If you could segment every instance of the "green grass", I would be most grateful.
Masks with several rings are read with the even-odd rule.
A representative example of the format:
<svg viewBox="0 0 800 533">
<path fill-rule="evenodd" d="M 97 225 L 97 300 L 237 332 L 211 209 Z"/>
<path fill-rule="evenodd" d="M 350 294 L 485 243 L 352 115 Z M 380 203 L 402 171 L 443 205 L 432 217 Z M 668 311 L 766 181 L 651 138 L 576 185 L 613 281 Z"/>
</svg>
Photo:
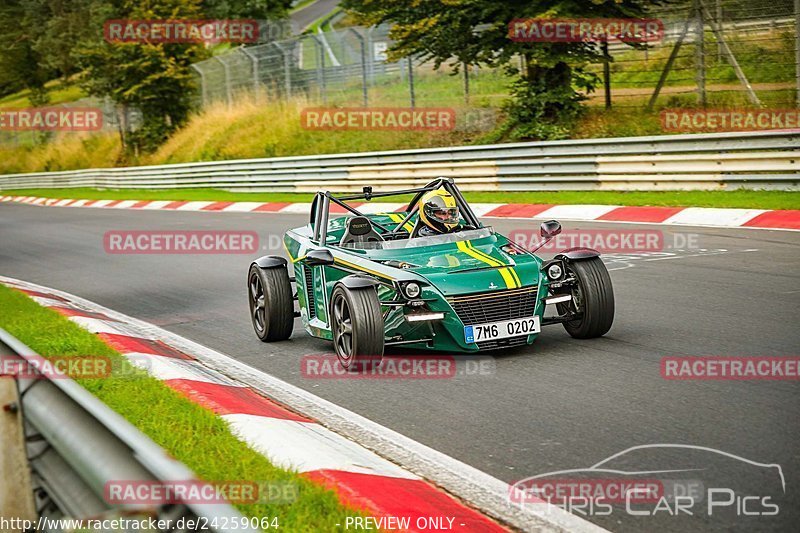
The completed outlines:
<svg viewBox="0 0 800 533">
<path fill-rule="evenodd" d="M 61 80 L 48 82 L 46 85 L 49 89 L 49 95 L 50 99 L 49 106 L 72 102 L 80 99 L 86 96 L 78 86 L 74 85 L 62 84 Z M 0 108 L 26 108 L 31 106 L 29 98 L 30 92 L 28 89 L 0 98 Z"/>
<path fill-rule="evenodd" d="M 249 481 L 259 483 L 294 484 L 297 488 L 298 498 L 291 504 L 277 503 L 236 504 L 243 515 L 255 517 L 279 517 L 280 531 L 331 531 L 348 516 L 360 514 L 342 506 L 334 494 L 289 471 L 277 467 L 231 434 L 226 423 L 218 416 L 186 399 L 143 371 L 134 368 L 120 355 L 94 335 L 84 330 L 54 311 L 40 306 L 21 292 L 0 285 L 0 326 L 43 356 L 104 356 L 112 359 L 112 368 L 121 370 L 108 378 L 77 380 L 80 384 L 150 437 L 177 459 L 183 462 L 201 478 L 212 482 L 233 481 Z"/>
<path fill-rule="evenodd" d="M 790 66 L 794 61 L 794 34 L 789 31 L 774 31 L 768 35 L 771 39 L 752 40 L 745 37 L 731 40 L 729 44 L 740 65 L 751 84 L 793 82 L 795 73 Z M 655 87 L 673 47 L 669 46 L 662 46 L 649 52 L 646 63 L 644 51 L 632 50 L 614 53 L 610 68 L 612 88 L 628 88 Z M 740 84 L 734 70 L 725 57 L 720 58 L 717 54 L 717 44 L 711 32 L 706 32 L 704 42 L 706 54 L 706 77 L 708 84 Z M 695 48 L 693 43 L 687 43 L 681 50 L 666 81 L 665 86 L 694 86 Z M 602 64 L 594 64 L 589 69 L 600 75 L 602 71 Z"/>
<path fill-rule="evenodd" d="M 450 107 L 456 109 L 459 127 L 451 131 L 331 131 L 304 129 L 300 119 L 303 108 L 319 106 L 317 91 L 285 101 L 254 101 L 243 93 L 230 108 L 223 102 L 213 103 L 195 113 L 152 154 L 134 154 L 123 151 L 117 134 L 61 133 L 42 145 L 29 133 L 0 133 L 0 174 L 241 159 L 376 151 L 509 142 L 508 129 L 503 127 L 505 116 L 501 106 L 509 97 L 509 78 L 500 70 L 485 68 L 471 71 L 469 104 L 465 102 L 462 77 L 421 67 L 415 71 L 415 95 L 417 107 Z M 652 112 L 644 109 L 671 47 L 665 46 L 651 52 L 645 64 L 643 51 L 626 51 L 614 55 L 620 61 L 612 65 L 612 109 L 603 109 L 602 87 L 593 92 L 584 112 L 568 134 L 572 139 L 659 135 L 674 133 L 663 130 L 659 113 L 664 108 L 698 108 L 698 100 L 693 88 L 693 71 L 680 69 L 671 75 Z M 770 41 L 732 43 L 762 103 L 769 108 L 794 108 L 795 94 L 789 83 L 792 71 L 783 64 L 793 61 L 793 43 L 786 33 L 774 32 Z M 716 46 L 708 36 L 708 108 L 752 107 L 728 64 L 715 58 Z M 377 73 L 369 92 L 370 107 L 408 107 L 410 103 L 408 81 L 405 75 Z M 328 83 L 328 106 L 359 107 L 363 98 L 359 75 L 344 83 Z M 495 112 L 496 121 L 486 120 L 481 130 L 463 128 L 469 110 L 474 118 L 488 109 Z M 53 102 L 80 96 L 75 87 L 51 81 Z M 28 105 L 25 92 L 0 98 L 0 107 Z M 694 64 L 691 46 L 682 52 L 676 68 L 689 69 Z M 313 52 L 303 54 L 306 68 L 311 68 L 317 59 Z M 336 54 L 342 55 L 339 42 L 329 41 Z"/>
<path fill-rule="evenodd" d="M 467 201 L 477 203 L 531 203 L 554 204 L 590 204 L 644 206 L 666 206 L 770 209 L 800 209 L 800 192 L 735 190 L 731 191 L 691 191 L 635 192 L 600 191 L 486 192 L 464 192 Z M 2 194 L 53 198 L 125 200 L 221 201 L 304 202 L 310 202 L 314 195 L 302 193 L 241 193 L 210 189 L 146 190 L 142 189 L 108 190 L 85 188 L 69 189 L 41 189 L 7 190 Z"/>
</svg>

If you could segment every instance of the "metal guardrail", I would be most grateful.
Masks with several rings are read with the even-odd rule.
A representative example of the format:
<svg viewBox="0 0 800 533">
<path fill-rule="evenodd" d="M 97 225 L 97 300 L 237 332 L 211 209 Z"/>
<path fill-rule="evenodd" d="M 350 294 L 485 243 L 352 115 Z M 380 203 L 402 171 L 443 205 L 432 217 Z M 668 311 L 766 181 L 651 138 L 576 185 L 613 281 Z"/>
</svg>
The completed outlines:
<svg viewBox="0 0 800 533">
<path fill-rule="evenodd" d="M 0 189 L 82 187 L 119 189 L 132 188 L 164 189 L 210 187 L 238 191 L 313 192 L 322 189 L 341 191 L 360 190 L 364 184 L 374 185 L 375 190 L 420 185 L 437 176 L 455 177 L 463 190 L 527 191 L 548 190 L 638 190 L 728 189 L 742 188 L 795 190 L 800 179 L 800 129 L 738 133 L 694 134 L 482 145 L 395 151 L 190 163 L 156 166 L 79 170 L 60 172 L 0 175 Z"/>
<path fill-rule="evenodd" d="M 199 482 L 193 473 L 131 424 L 71 379 L 17 376 L 19 405 L 8 406 L 5 410 L 21 410 L 25 428 L 25 445 L 31 473 L 36 506 L 41 516 L 54 521 L 61 518 L 98 519 L 112 513 L 124 516 L 152 516 L 157 520 L 170 520 L 173 528 L 184 518 L 183 524 L 201 519 L 206 531 L 257 531 L 248 527 L 241 514 L 230 505 L 222 503 L 191 503 L 155 505 L 111 505 L 103 499 L 106 483 L 120 480 L 170 483 Z M 24 360 L 26 366 L 42 370 L 45 360 L 0 327 L 0 354 Z M 185 528 L 167 531 L 196 531 Z"/>
</svg>

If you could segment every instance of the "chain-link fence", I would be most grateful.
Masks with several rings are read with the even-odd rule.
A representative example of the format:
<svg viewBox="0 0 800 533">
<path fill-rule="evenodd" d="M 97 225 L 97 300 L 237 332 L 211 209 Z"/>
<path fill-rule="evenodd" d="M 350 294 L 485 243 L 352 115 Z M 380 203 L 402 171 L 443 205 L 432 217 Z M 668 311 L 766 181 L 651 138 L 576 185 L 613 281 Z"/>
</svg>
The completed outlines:
<svg viewBox="0 0 800 533">
<path fill-rule="evenodd" d="M 770 3 L 745 2 L 730 0 L 690 0 L 654 11 L 651 15 L 664 21 L 664 38 L 658 43 L 647 47 L 633 48 L 622 43 L 609 43 L 609 66 L 602 64 L 594 65 L 593 70 L 605 81 L 592 102 L 619 107 L 656 107 L 681 105 L 706 106 L 791 106 L 800 101 L 800 71 L 798 65 L 800 50 L 798 41 L 796 8 L 791 0 L 780 0 Z"/>
<path fill-rule="evenodd" d="M 437 71 L 431 63 L 411 57 L 390 61 L 386 52 L 393 44 L 387 24 L 374 27 L 333 27 L 328 31 L 289 37 L 286 24 L 271 24 L 261 30 L 263 44 L 235 48 L 193 65 L 199 88 L 196 96 L 198 108 L 221 102 L 232 106 L 242 99 L 266 105 L 270 101 L 298 98 L 309 105 L 348 107 L 447 107 L 455 110 L 459 129 L 484 132 L 496 125 L 501 104 L 508 99 L 510 79 L 502 69 L 476 65 L 458 65 L 450 61 Z M 800 105 L 800 40 L 798 36 L 798 0 L 773 0 L 769 3 L 744 0 L 685 0 L 655 9 L 648 16 L 663 21 L 664 37 L 655 43 L 633 45 L 612 41 L 607 44 L 606 60 L 587 66 L 597 77 L 597 88 L 586 95 L 589 106 L 636 110 L 682 107 L 743 107 L 790 108 Z M 120 110 L 107 101 L 84 99 L 68 105 L 75 106 L 97 105 L 103 109 L 105 131 L 136 128 L 136 112 Z M 0 131 L 0 143 L 26 145 L 36 140 L 39 132 Z"/>
<path fill-rule="evenodd" d="M 588 66 L 598 77 L 597 90 L 587 95 L 589 105 L 629 107 L 658 107 L 681 105 L 720 105 L 793 106 L 800 95 L 800 76 L 797 72 L 798 52 L 797 17 L 792 0 L 779 0 L 771 4 L 758 5 L 738 0 L 688 0 L 654 11 L 650 16 L 664 21 L 664 37 L 657 43 L 633 46 L 620 42 L 609 42 L 605 61 Z M 459 74 L 453 75 L 451 69 L 433 70 L 433 65 L 410 58 L 389 62 L 385 51 L 392 45 L 388 25 L 369 28 L 357 27 L 341 28 L 250 47 L 243 47 L 194 65 L 201 90 L 198 96 L 200 105 L 225 100 L 231 105 L 245 95 L 263 100 L 298 96 L 316 104 L 348 106 L 441 106 L 495 108 L 508 97 L 509 78 L 499 69 L 459 65 Z"/>
</svg>

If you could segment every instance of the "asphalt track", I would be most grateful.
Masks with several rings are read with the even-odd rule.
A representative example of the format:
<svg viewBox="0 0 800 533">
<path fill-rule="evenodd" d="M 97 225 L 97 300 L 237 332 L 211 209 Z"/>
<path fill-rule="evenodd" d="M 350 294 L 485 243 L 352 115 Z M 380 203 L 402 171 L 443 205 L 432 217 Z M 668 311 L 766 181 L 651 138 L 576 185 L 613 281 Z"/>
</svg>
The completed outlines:
<svg viewBox="0 0 800 533">
<path fill-rule="evenodd" d="M 339 4 L 339 0 L 316 0 L 315 2 L 307 6 L 302 9 L 291 14 L 290 18 L 297 32 L 302 32 L 308 26 L 324 15 L 330 13 Z"/>
<path fill-rule="evenodd" d="M 727 531 L 732 530 L 791 531 L 800 519 L 800 453 L 797 411 L 800 403 L 798 381 L 667 381 L 660 376 L 660 361 L 663 356 L 797 356 L 800 344 L 800 232 L 670 227 L 664 237 L 667 244 L 692 234 L 691 249 L 646 254 L 612 255 L 606 258 L 614 282 L 617 304 L 616 324 L 605 338 L 586 341 L 572 340 L 560 326 L 547 327 L 534 345 L 504 353 L 494 352 L 494 372 L 432 380 L 321 380 L 301 376 L 300 357 L 330 351 L 328 343 L 307 337 L 297 322 L 292 340 L 269 345 L 258 342 L 249 323 L 244 278 L 252 255 L 107 255 L 102 235 L 109 230 L 257 230 L 265 253 L 284 254 L 277 236 L 307 221 L 303 215 L 248 213 L 208 213 L 41 207 L 4 203 L 0 205 L 0 273 L 66 291 L 155 324 L 230 355 L 509 482 L 552 471 L 586 468 L 635 445 L 673 443 L 713 448 L 752 462 L 701 450 L 659 449 L 634 451 L 613 462 L 616 469 L 628 471 L 688 469 L 677 476 L 703 488 L 730 488 L 735 491 L 733 503 L 708 515 L 706 503 L 696 500 L 692 515 L 673 516 L 663 508 L 654 516 L 633 516 L 620 504 L 606 517 L 598 509 L 587 519 L 615 531 Z M 565 229 L 661 229 L 627 224 L 564 223 Z M 502 232 L 538 227 L 535 221 L 493 219 L 489 222 Z M 776 516 L 742 516 L 743 512 L 771 511 L 770 501 L 780 505 Z M 751 463 L 780 464 L 786 483 L 784 494 L 776 470 Z M 634 510 L 652 512 L 655 505 L 633 505 Z M 772 500 L 741 500 L 754 495 Z"/>
</svg>

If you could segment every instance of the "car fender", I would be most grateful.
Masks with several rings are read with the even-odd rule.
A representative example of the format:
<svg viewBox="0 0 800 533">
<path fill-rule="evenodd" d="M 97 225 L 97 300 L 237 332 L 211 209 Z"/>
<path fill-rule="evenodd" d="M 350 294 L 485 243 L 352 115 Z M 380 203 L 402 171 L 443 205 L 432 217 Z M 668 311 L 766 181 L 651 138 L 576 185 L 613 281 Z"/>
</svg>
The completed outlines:
<svg viewBox="0 0 800 533">
<path fill-rule="evenodd" d="M 341 284 L 348 288 L 353 290 L 374 287 L 379 284 L 376 280 L 362 275 L 351 274 L 338 281 L 336 285 Z"/>
<path fill-rule="evenodd" d="M 262 256 L 252 263 L 257 265 L 263 269 L 268 269 L 282 267 L 286 267 L 288 263 L 286 259 L 282 257 L 276 256 Z"/>
<path fill-rule="evenodd" d="M 589 248 L 575 248 L 563 251 L 557 254 L 554 258 L 559 259 L 563 259 L 569 261 L 579 261 L 601 256 L 599 251 Z"/>
</svg>

